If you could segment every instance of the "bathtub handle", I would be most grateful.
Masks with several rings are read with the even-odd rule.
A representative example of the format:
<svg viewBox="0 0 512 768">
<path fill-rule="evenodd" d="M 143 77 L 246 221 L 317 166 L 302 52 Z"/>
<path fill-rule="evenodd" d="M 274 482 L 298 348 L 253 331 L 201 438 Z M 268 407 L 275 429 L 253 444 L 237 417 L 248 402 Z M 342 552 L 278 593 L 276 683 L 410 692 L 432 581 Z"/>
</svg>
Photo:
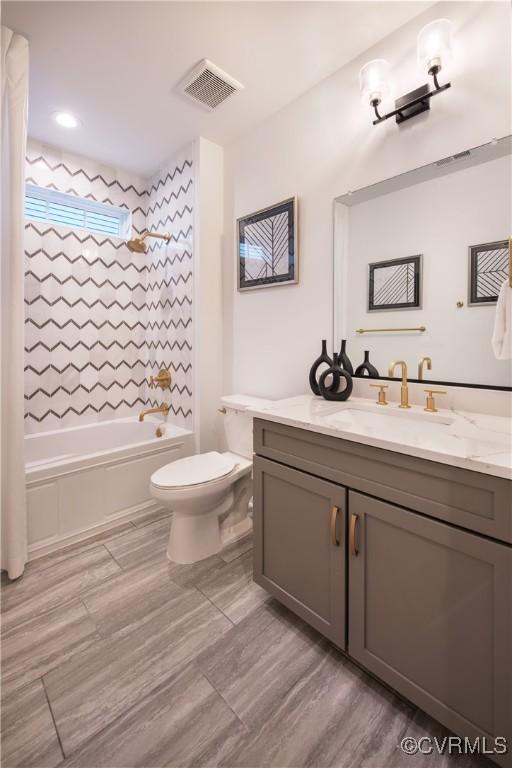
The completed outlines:
<svg viewBox="0 0 512 768">
<path fill-rule="evenodd" d="M 149 387 L 153 389 L 158 386 L 162 389 L 171 389 L 171 375 L 169 370 L 165 368 L 161 368 L 157 376 L 150 376 Z"/>
</svg>

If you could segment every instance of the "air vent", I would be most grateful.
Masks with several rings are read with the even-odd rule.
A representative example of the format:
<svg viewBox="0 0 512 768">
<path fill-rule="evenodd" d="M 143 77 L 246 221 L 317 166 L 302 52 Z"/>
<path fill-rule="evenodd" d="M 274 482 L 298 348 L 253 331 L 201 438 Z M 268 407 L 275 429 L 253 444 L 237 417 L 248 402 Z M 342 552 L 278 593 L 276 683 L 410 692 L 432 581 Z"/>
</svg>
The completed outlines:
<svg viewBox="0 0 512 768">
<path fill-rule="evenodd" d="M 437 167 L 445 165 L 453 161 L 453 157 L 451 156 L 444 158 L 436 162 Z"/>
<path fill-rule="evenodd" d="M 205 108 L 212 111 L 237 91 L 241 90 L 244 86 L 205 58 L 193 69 L 181 83 L 179 87 L 180 91 L 193 101 L 200 104 Z"/>
<path fill-rule="evenodd" d="M 457 160 L 469 157 L 471 154 L 470 150 L 465 150 L 465 151 L 458 153 L 453 156 L 454 159 Z"/>
<path fill-rule="evenodd" d="M 437 167 L 445 165 L 454 161 L 464 159 L 471 156 L 471 150 L 466 150 L 451 156 L 447 157 L 440 160 L 436 162 Z"/>
</svg>

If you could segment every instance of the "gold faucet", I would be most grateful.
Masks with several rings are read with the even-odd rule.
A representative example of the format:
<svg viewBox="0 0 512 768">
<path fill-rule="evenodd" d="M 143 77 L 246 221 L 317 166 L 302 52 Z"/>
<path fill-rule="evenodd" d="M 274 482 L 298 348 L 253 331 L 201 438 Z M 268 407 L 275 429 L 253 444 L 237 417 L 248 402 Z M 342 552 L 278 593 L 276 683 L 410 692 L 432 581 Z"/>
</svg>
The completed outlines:
<svg viewBox="0 0 512 768">
<path fill-rule="evenodd" d="M 426 362 L 427 368 L 427 370 L 431 371 L 432 367 L 432 362 L 431 358 L 427 356 L 428 357 L 424 357 L 419 361 L 418 368 L 418 380 L 421 381 L 423 380 L 423 367 Z"/>
<path fill-rule="evenodd" d="M 434 396 L 434 395 L 439 394 L 447 394 L 446 391 L 433 389 L 427 389 L 423 390 L 427 393 L 426 404 L 424 410 L 428 412 L 433 413 L 437 412 L 436 402 Z"/>
<path fill-rule="evenodd" d="M 378 397 L 377 402 L 378 405 L 388 405 L 386 398 L 386 393 L 385 391 L 388 387 L 388 385 L 376 384 L 370 384 L 370 387 L 377 388 L 379 389 Z"/>
<path fill-rule="evenodd" d="M 159 413 L 163 413 L 167 415 L 170 409 L 170 406 L 163 402 L 160 406 L 143 410 L 140 413 L 138 418 L 141 423 L 143 421 L 145 416 L 150 414 Z"/>
<path fill-rule="evenodd" d="M 161 368 L 157 376 L 150 376 L 149 387 L 154 388 L 157 386 L 161 388 L 162 390 L 167 388 L 171 390 L 171 375 L 169 370 L 165 368 Z"/>
<path fill-rule="evenodd" d="M 408 401 L 407 367 L 405 361 L 400 360 L 398 361 L 394 361 L 390 364 L 388 374 L 390 378 L 394 378 L 394 371 L 396 366 L 400 365 L 402 369 L 401 401 L 399 407 L 405 409 L 411 408 Z"/>
</svg>

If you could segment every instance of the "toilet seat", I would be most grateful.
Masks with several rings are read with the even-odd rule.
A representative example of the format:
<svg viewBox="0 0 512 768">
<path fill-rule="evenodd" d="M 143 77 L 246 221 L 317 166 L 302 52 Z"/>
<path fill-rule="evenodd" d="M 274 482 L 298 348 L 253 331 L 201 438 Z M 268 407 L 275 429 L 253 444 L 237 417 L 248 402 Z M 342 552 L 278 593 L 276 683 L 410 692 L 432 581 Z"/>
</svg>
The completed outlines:
<svg viewBox="0 0 512 768">
<path fill-rule="evenodd" d="M 207 484 L 223 478 L 231 474 L 239 464 L 234 456 L 213 451 L 177 460 L 158 469 L 151 477 L 151 483 L 154 487 L 162 489 L 170 489 L 187 488 Z"/>
</svg>

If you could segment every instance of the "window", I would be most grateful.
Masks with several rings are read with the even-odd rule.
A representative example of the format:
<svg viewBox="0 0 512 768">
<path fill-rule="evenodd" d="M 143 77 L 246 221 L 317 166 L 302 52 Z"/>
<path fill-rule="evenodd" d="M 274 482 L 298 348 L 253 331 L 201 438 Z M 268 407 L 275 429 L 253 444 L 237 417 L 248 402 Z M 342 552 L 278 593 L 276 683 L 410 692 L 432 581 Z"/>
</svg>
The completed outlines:
<svg viewBox="0 0 512 768">
<path fill-rule="evenodd" d="M 117 236 L 123 238 L 129 235 L 131 227 L 131 212 L 125 209 L 64 193 L 45 188 L 27 184 L 25 191 L 25 217 L 30 220 L 51 223 L 74 229 L 81 229 L 100 234 Z"/>
</svg>

